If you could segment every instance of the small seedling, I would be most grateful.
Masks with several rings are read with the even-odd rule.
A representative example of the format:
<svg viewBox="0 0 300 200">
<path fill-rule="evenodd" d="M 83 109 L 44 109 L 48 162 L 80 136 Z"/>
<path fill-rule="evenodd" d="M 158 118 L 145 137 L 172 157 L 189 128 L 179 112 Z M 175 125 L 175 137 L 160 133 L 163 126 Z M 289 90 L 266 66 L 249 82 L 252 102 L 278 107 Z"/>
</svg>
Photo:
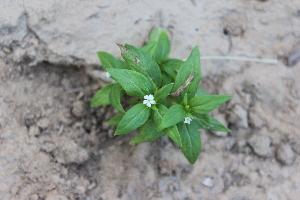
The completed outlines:
<svg viewBox="0 0 300 200">
<path fill-rule="evenodd" d="M 139 133 L 129 143 L 134 144 L 152 141 L 166 135 L 175 143 L 180 146 L 183 153 L 186 158 L 191 164 L 195 163 L 201 150 L 201 141 L 198 129 L 204 129 L 214 131 L 220 131 L 227 132 L 231 131 L 210 115 L 207 113 L 231 99 L 231 95 L 209 95 L 202 89 L 198 87 L 201 79 L 201 75 L 200 54 L 198 46 L 194 47 L 190 55 L 186 61 L 175 59 L 169 59 L 170 49 L 170 41 L 165 30 L 156 27 L 151 33 L 147 44 L 140 48 L 127 44 L 118 44 L 121 50 L 121 54 L 124 60 L 119 60 L 112 55 L 106 52 L 97 52 L 103 67 L 107 73 L 115 82 L 107 85 L 98 91 L 93 98 L 91 102 L 91 107 L 96 107 L 104 105 L 111 105 L 121 113 L 108 121 L 109 124 L 118 126 L 114 135 L 124 134 L 139 128 Z"/>
</svg>

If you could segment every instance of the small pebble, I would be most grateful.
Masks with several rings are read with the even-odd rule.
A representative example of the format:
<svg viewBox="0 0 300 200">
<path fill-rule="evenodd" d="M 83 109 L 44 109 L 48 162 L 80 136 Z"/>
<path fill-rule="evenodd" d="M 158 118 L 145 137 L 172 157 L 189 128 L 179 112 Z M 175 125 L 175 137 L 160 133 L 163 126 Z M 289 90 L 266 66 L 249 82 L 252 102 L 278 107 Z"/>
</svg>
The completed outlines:
<svg viewBox="0 0 300 200">
<path fill-rule="evenodd" d="M 37 126 L 43 129 L 49 128 L 48 127 L 50 123 L 49 119 L 47 118 L 43 118 L 41 119 L 37 122 Z"/>
<path fill-rule="evenodd" d="M 34 125 L 32 126 L 30 126 L 29 131 L 29 136 L 36 136 L 40 134 L 40 131 L 38 126 Z"/>
<path fill-rule="evenodd" d="M 75 103 L 74 101 L 73 107 L 71 111 L 74 116 L 79 117 L 79 118 L 84 116 L 86 114 L 87 108 L 84 102 L 80 101 L 76 101 Z"/>
<path fill-rule="evenodd" d="M 256 154 L 262 157 L 270 157 L 272 154 L 270 147 L 271 141 L 271 139 L 267 136 L 259 134 L 254 134 L 248 139 L 248 143 L 252 148 Z"/>
<path fill-rule="evenodd" d="M 254 127 L 255 128 L 260 128 L 264 125 L 264 121 L 256 114 L 254 113 L 256 112 L 250 112 L 249 115 L 249 121 L 250 125 Z"/>
<path fill-rule="evenodd" d="M 204 186 L 212 188 L 210 187 L 213 187 L 214 183 L 213 185 L 213 181 L 214 177 L 209 177 L 205 179 L 202 183 Z"/>
<path fill-rule="evenodd" d="M 277 150 L 276 155 L 277 160 L 283 164 L 284 165 L 291 165 L 293 163 L 295 156 L 295 155 L 290 145 L 288 144 L 283 144 L 279 146 Z"/>
<path fill-rule="evenodd" d="M 287 66 L 290 67 L 294 66 L 300 59 L 300 47 L 296 48 L 288 57 L 287 62 Z"/>
<path fill-rule="evenodd" d="M 248 114 L 247 110 L 246 110 L 241 106 L 237 104 L 236 104 L 233 109 L 231 113 L 230 114 L 228 121 L 235 125 L 236 126 L 240 128 L 248 128 Z"/>
</svg>

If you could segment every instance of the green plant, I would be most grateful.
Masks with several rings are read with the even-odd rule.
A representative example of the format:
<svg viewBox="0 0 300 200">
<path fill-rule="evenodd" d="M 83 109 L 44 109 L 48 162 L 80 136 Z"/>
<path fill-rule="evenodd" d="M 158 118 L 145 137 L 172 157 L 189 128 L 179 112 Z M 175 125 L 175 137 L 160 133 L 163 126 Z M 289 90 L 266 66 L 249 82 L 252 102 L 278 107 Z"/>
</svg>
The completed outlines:
<svg viewBox="0 0 300 200">
<path fill-rule="evenodd" d="M 115 135 L 125 134 L 139 128 L 139 133 L 131 140 L 130 144 L 134 144 L 144 142 L 150 142 L 167 134 L 174 142 L 180 146 L 184 155 L 191 164 L 195 163 L 201 150 L 201 141 L 198 129 L 228 132 L 230 131 L 216 119 L 207 113 L 229 100 L 232 97 L 228 95 L 209 95 L 205 91 L 198 87 L 201 79 L 201 75 L 200 54 L 198 46 L 195 47 L 186 61 L 175 59 L 168 59 L 170 51 L 170 41 L 165 30 L 156 27 L 151 33 L 149 37 L 148 44 L 140 48 L 127 44 L 118 44 L 121 50 L 121 54 L 124 60 L 119 60 L 110 54 L 105 52 L 97 52 L 102 64 L 108 75 L 117 82 L 108 84 L 96 93 L 91 102 L 91 107 L 95 107 L 103 105 L 111 105 L 121 112 L 107 122 L 117 126 Z M 132 106 L 129 110 L 125 110 L 122 105 L 123 101 Z"/>
</svg>

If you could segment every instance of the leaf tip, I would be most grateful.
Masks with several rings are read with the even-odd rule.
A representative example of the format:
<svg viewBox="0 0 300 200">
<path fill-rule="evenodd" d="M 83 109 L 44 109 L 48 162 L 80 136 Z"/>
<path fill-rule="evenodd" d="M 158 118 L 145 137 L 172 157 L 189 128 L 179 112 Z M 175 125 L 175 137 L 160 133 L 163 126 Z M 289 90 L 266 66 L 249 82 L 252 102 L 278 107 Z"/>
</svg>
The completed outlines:
<svg viewBox="0 0 300 200">
<path fill-rule="evenodd" d="M 121 54 L 125 54 L 127 52 L 125 46 L 122 44 L 116 43 L 119 47 L 121 51 Z"/>
</svg>

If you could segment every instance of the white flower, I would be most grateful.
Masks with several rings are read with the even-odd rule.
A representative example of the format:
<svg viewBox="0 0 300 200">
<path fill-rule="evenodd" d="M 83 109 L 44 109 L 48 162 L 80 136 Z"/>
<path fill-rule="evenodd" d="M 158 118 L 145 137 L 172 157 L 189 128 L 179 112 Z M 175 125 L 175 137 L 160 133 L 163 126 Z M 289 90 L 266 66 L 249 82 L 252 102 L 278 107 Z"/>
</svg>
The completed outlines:
<svg viewBox="0 0 300 200">
<path fill-rule="evenodd" d="M 185 117 L 184 123 L 191 124 L 189 123 L 193 120 L 189 117 Z"/>
<path fill-rule="evenodd" d="M 154 101 L 154 96 L 152 94 L 144 96 L 145 101 L 144 99 L 143 104 L 145 104 L 149 107 L 151 107 L 152 104 L 156 104 L 155 99 Z"/>
<path fill-rule="evenodd" d="M 106 77 L 109 78 L 110 78 L 111 75 L 107 72 L 106 73 Z"/>
</svg>

